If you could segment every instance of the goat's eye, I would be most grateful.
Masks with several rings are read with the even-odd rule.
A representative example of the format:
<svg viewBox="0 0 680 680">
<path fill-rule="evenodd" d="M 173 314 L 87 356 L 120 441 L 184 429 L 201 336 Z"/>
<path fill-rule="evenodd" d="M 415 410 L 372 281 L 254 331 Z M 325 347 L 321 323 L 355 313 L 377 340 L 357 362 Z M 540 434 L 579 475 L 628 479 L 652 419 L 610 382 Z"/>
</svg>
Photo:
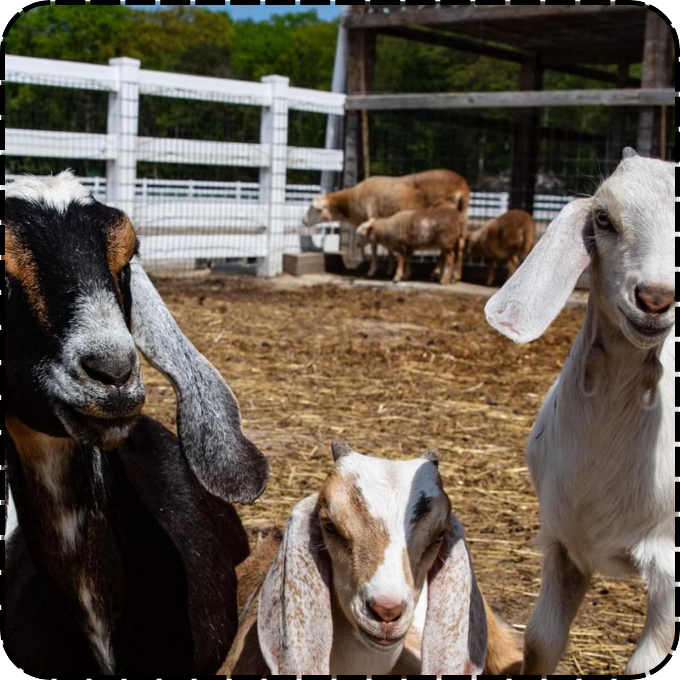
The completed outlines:
<svg viewBox="0 0 680 680">
<path fill-rule="evenodd" d="M 607 212 L 603 210 L 597 210 L 594 214 L 593 219 L 596 226 L 599 230 L 609 231 L 616 234 L 616 229 L 615 229 L 609 216 Z"/>
<path fill-rule="evenodd" d="M 324 520 L 322 524 L 325 531 L 329 534 L 337 534 L 339 533 L 336 526 L 335 525 L 331 520 Z"/>
</svg>

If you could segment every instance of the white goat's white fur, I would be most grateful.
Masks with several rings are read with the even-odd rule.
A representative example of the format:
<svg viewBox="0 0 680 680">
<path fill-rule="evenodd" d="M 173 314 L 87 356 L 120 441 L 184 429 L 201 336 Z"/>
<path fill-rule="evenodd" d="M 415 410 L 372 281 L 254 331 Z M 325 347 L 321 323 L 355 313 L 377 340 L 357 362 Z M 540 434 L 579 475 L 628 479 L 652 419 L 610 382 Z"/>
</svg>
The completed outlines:
<svg viewBox="0 0 680 680">
<path fill-rule="evenodd" d="M 526 447 L 527 458 L 540 502 L 541 528 L 538 541 L 545 550 L 540 594 L 526 632 L 524 673 L 552 674 L 566 645 L 571 624 L 594 571 L 615 577 L 639 574 L 648 587 L 647 620 L 637 648 L 626 668 L 626 674 L 646 673 L 660 663 L 671 650 L 674 626 L 674 305 L 653 315 L 636 305 L 636 290 L 643 285 L 655 285 L 670 294 L 674 289 L 674 165 L 628 154 L 612 177 L 605 181 L 593 198 L 570 207 L 550 226 L 545 237 L 510 281 L 486 306 L 489 323 L 513 339 L 524 341 L 539 336 L 558 312 L 580 272 L 578 263 L 591 261 L 591 292 L 585 322 L 560 375 L 547 396 Z M 596 215 L 607 215 L 615 231 L 597 226 Z M 551 262 L 562 270 L 554 273 Z"/>
<path fill-rule="evenodd" d="M 84 205 L 93 201 L 89 192 L 78 180 L 70 170 L 66 170 L 55 176 L 44 178 L 39 178 L 28 175 L 19 181 L 7 185 L 5 195 L 6 199 L 16 198 L 55 209 L 61 212 L 66 211 L 69 205 L 73 203 Z"/>
</svg>

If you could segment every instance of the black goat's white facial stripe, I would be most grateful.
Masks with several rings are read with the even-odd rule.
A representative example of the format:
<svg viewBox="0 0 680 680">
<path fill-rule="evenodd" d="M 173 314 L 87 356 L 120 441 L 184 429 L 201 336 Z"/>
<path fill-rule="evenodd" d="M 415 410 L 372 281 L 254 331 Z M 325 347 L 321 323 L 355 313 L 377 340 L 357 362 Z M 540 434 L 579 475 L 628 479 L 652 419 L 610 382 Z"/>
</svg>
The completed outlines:
<svg viewBox="0 0 680 680">
<path fill-rule="evenodd" d="M 60 360 L 52 364 L 43 374 L 43 382 L 49 393 L 57 400 L 65 403 L 74 408 L 86 408 L 95 411 L 102 398 L 102 387 L 87 377 L 81 364 L 82 358 L 86 356 L 96 356 L 106 359 L 117 355 L 132 356 L 136 351 L 134 341 L 125 323 L 124 317 L 113 292 L 101 289 L 88 294 L 83 294 L 76 304 L 71 325 L 63 344 Z M 134 389 L 133 397 L 138 397 L 137 392 L 144 390 L 140 382 Z"/>
<path fill-rule="evenodd" d="M 53 177 L 45 178 L 37 178 L 28 176 L 20 181 L 7 186 L 5 199 L 14 198 L 23 200 L 60 211 L 65 212 L 70 204 L 74 203 L 84 205 L 94 202 L 89 192 L 75 177 L 72 172 L 67 170 Z"/>
</svg>

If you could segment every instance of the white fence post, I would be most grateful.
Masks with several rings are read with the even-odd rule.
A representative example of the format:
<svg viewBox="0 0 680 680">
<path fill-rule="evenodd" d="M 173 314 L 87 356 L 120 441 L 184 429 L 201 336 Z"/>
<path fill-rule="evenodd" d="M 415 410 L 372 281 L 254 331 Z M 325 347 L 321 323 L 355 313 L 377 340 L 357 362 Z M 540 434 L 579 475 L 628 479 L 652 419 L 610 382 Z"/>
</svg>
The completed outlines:
<svg viewBox="0 0 680 680">
<path fill-rule="evenodd" d="M 289 78 L 275 75 L 262 77 L 261 82 L 270 86 L 271 94 L 271 105 L 262 109 L 260 144 L 269 146 L 269 165 L 260 169 L 260 203 L 268 217 L 266 256 L 258 262 L 258 275 L 269 277 L 279 275 L 283 270 L 283 261 L 285 202 L 288 130 L 288 94 Z"/>
<path fill-rule="evenodd" d="M 109 95 L 107 132 L 115 150 L 115 159 L 107 161 L 107 202 L 124 211 L 132 218 L 135 199 L 136 167 L 136 152 L 138 128 L 139 102 L 139 73 L 141 62 L 136 59 L 122 57 L 108 60 L 110 67 L 117 70 L 118 90 Z"/>
</svg>

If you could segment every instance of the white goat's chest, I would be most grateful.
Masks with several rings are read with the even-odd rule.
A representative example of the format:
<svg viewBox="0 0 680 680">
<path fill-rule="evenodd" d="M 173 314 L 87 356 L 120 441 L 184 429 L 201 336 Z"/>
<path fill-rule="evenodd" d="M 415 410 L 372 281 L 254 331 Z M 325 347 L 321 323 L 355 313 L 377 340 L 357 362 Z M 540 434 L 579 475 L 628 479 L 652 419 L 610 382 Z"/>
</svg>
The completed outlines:
<svg viewBox="0 0 680 680">
<path fill-rule="evenodd" d="M 575 563 L 584 571 L 598 571 L 615 576 L 627 575 L 633 570 L 630 558 L 636 545 L 652 536 L 673 538 L 674 466 L 673 376 L 667 371 L 660 384 L 657 407 L 649 412 L 641 408 L 634 394 L 627 395 L 611 387 L 589 398 L 583 396 L 577 376 L 564 374 L 549 393 L 527 445 L 527 458 L 540 501 L 541 515 L 540 543 L 546 544 L 556 540 L 564 544 Z"/>
</svg>

